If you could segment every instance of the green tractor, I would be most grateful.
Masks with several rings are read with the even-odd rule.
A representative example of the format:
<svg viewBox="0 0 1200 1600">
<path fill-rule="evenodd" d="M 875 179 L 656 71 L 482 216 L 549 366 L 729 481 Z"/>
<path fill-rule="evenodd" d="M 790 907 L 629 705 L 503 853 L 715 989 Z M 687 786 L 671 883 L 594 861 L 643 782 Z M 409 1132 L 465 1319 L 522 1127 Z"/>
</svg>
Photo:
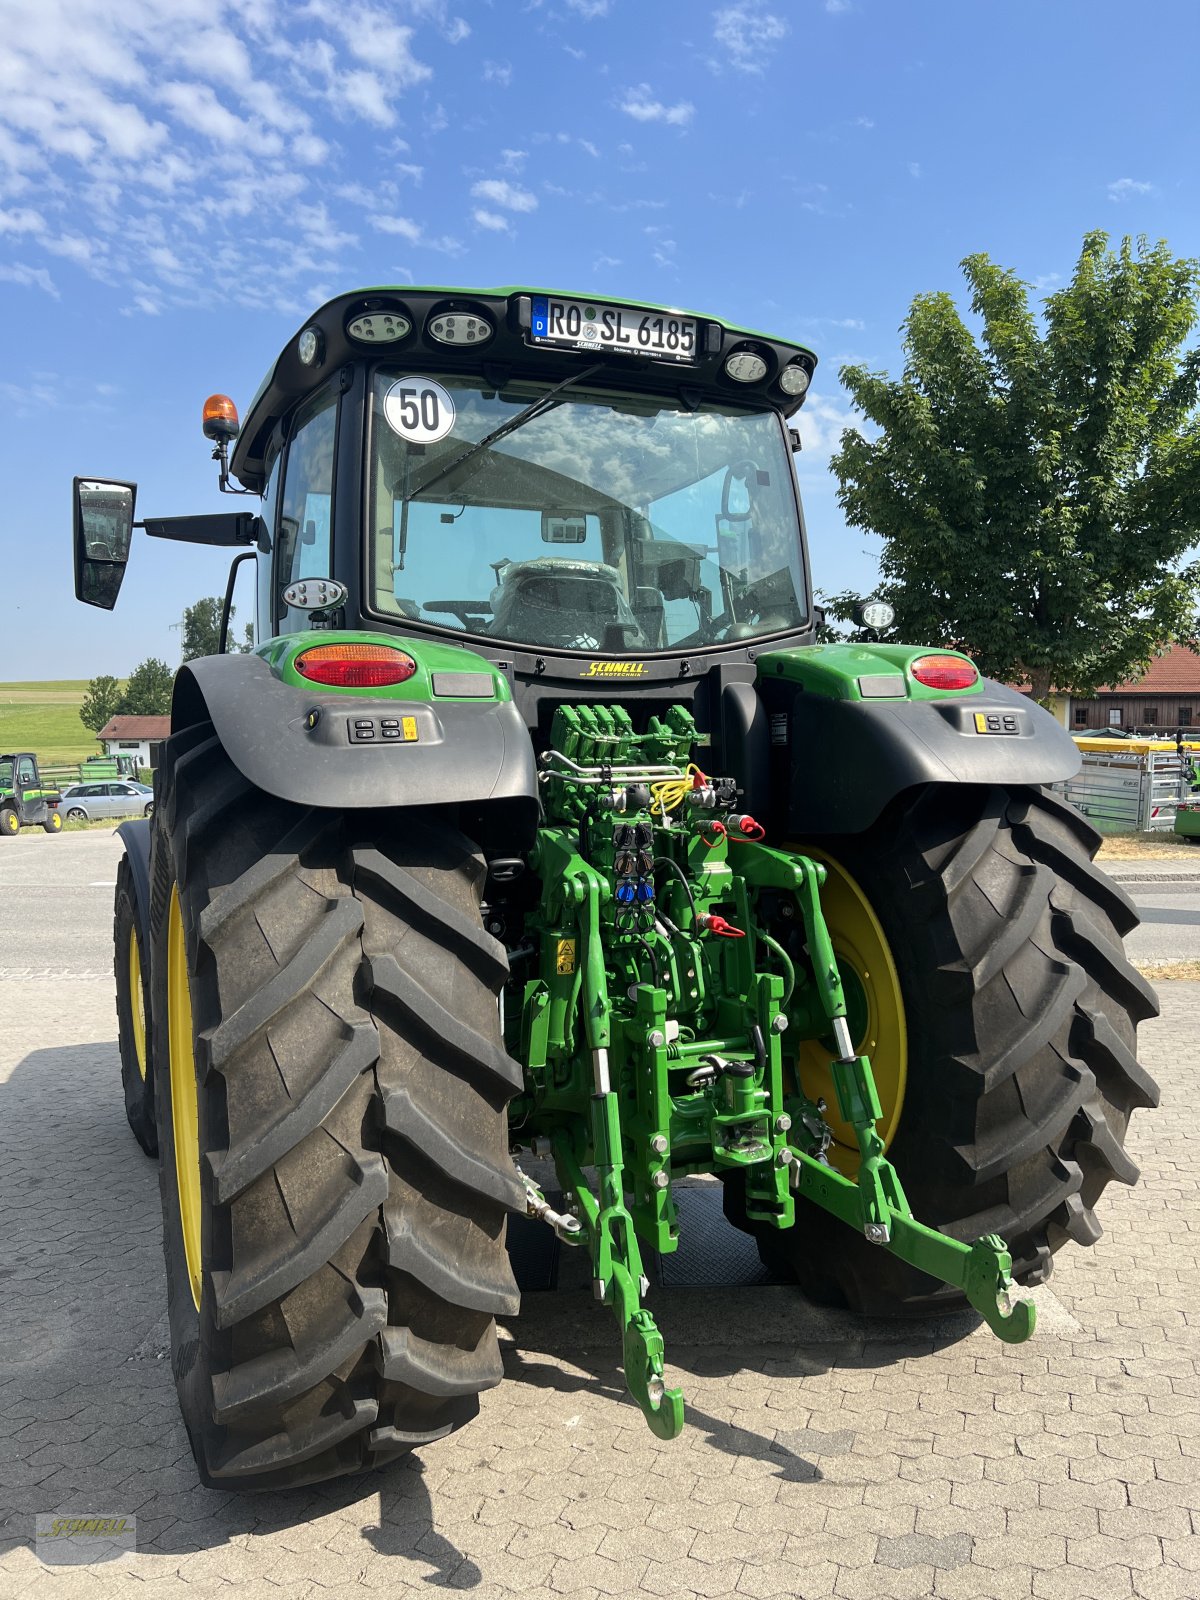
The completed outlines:
<svg viewBox="0 0 1200 1600">
<path fill-rule="evenodd" d="M 39 772 L 37 758 L 32 752 L 0 753 L 0 837 L 16 835 L 23 826 L 39 826 L 49 834 L 62 833 L 63 818 L 59 808 L 62 796 L 58 789 L 44 783 Z"/>
<path fill-rule="evenodd" d="M 190 662 L 178 672 L 151 820 L 126 824 L 117 896 L 117 978 L 127 1110 L 140 1141 L 159 1157 L 174 1374 L 202 1479 L 230 1488 L 297 1485 L 387 1462 L 463 1426 L 502 1375 L 495 1320 L 518 1312 L 505 1219 L 533 1217 L 588 1257 L 596 1298 L 617 1321 L 629 1391 L 655 1435 L 676 1436 L 685 1417 L 646 1298 L 648 1262 L 680 1242 L 674 1180 L 701 1173 L 722 1180 L 726 1215 L 811 1296 L 878 1315 L 972 1307 L 1008 1342 L 1030 1336 L 1034 1307 L 1012 1290 L 1044 1281 L 1058 1247 L 1096 1242 L 1101 1191 L 1138 1173 L 1122 1146 L 1131 1112 L 1158 1100 L 1134 1041 L 1156 998 L 1122 953 L 1132 905 L 1092 864 L 1099 836 L 1049 789 L 1080 764 L 1066 731 L 954 650 L 887 643 L 818 644 L 791 426 L 817 364 L 810 350 L 702 315 L 521 288 L 474 290 L 395 287 L 339 295 L 290 338 L 240 425 L 231 400 L 214 395 L 203 411 L 223 490 L 252 497 L 244 511 L 139 522 L 151 537 L 231 546 L 255 566 L 257 648 Z M 135 485 L 75 480 L 76 594 L 111 609 L 130 553 Z M 552 1153 L 558 1182 L 544 1191 L 519 1165 L 530 1149 Z"/>
</svg>

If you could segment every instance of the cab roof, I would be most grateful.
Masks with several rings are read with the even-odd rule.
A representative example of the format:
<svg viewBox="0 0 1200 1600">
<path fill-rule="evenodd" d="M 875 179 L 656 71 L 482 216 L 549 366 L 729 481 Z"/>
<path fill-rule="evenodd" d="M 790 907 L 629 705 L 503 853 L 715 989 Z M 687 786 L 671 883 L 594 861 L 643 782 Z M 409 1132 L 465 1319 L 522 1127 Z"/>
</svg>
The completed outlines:
<svg viewBox="0 0 1200 1600">
<path fill-rule="evenodd" d="M 516 376 L 557 382 L 600 361 L 606 369 L 594 381 L 637 391 L 679 394 L 687 405 L 714 399 L 766 402 L 790 417 L 805 398 L 784 393 L 777 382 L 785 366 L 801 365 L 811 379 L 818 358 L 808 347 L 732 324 L 708 314 L 638 301 L 521 286 L 485 288 L 387 285 L 352 290 L 326 302 L 289 339 L 249 406 L 233 455 L 232 471 L 249 490 L 262 490 L 272 443 L 294 404 L 349 364 L 371 356 L 416 367 L 421 373 L 482 371 L 489 382 L 501 385 Z M 691 357 L 600 349 L 581 340 L 575 345 L 534 342 L 534 307 L 543 302 L 569 302 L 598 311 L 631 311 L 641 320 L 663 318 L 695 324 Z M 492 325 L 492 334 L 473 346 L 448 345 L 430 337 L 430 322 L 447 315 L 482 318 Z M 394 341 L 373 344 L 352 338 L 347 327 L 358 318 L 372 316 L 409 322 L 410 331 Z M 724 366 L 732 355 L 744 351 L 761 356 L 764 376 L 754 381 L 735 381 Z M 315 337 L 315 357 L 307 364 L 301 359 L 301 340 L 311 329 Z M 314 338 L 303 341 L 311 352 Z"/>
</svg>

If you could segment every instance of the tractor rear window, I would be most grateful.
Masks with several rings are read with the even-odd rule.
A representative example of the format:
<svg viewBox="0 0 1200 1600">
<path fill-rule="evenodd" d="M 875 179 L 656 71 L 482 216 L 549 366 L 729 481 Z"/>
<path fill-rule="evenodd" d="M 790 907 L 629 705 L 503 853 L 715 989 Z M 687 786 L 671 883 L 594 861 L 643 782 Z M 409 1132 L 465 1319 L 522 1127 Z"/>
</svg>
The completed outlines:
<svg viewBox="0 0 1200 1600">
<path fill-rule="evenodd" d="M 541 648 L 631 655 L 745 640 L 797 627 L 807 617 L 797 504 L 786 435 L 777 413 L 713 403 L 689 411 L 676 400 L 581 388 L 546 397 L 546 385 L 516 381 L 498 390 L 473 377 L 424 378 L 384 369 L 375 378 L 370 469 L 373 607 L 377 613 Z"/>
</svg>

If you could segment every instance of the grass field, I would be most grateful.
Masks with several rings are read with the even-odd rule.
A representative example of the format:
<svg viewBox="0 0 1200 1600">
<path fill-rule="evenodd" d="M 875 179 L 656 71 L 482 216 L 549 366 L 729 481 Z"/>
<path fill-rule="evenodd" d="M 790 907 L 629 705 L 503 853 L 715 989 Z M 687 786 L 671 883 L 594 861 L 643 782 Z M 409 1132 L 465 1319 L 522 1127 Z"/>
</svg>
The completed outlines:
<svg viewBox="0 0 1200 1600">
<path fill-rule="evenodd" d="M 60 681 L 0 683 L 0 751 L 33 750 L 41 764 L 76 763 L 88 756 L 103 753 L 94 736 L 79 720 L 78 709 L 87 690 L 87 680 L 64 680 Z"/>
</svg>

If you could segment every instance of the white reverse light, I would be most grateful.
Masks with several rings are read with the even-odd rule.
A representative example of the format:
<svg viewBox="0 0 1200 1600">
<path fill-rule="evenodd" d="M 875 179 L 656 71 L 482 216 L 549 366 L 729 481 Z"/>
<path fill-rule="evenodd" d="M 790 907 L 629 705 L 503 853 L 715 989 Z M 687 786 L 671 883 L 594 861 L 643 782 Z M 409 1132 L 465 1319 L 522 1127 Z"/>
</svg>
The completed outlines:
<svg viewBox="0 0 1200 1600">
<path fill-rule="evenodd" d="M 297 351 L 300 361 L 306 366 L 312 366 L 318 364 L 321 358 L 323 349 L 323 338 L 318 328 L 308 327 L 303 330 L 299 336 L 297 346 Z"/>
<path fill-rule="evenodd" d="M 779 377 L 779 386 L 785 394 L 794 397 L 803 395 L 809 386 L 810 376 L 806 368 L 798 363 L 793 363 L 784 367 Z"/>
<path fill-rule="evenodd" d="M 758 382 L 767 374 L 767 363 L 761 355 L 749 350 L 743 350 L 731 354 L 725 362 L 725 372 L 736 381 L 746 383 Z"/>
<path fill-rule="evenodd" d="M 427 331 L 430 337 L 443 344 L 460 346 L 467 345 L 477 345 L 489 339 L 494 331 L 490 321 L 478 313 L 445 312 L 430 320 Z"/>
<path fill-rule="evenodd" d="M 346 326 L 347 337 L 363 344 L 380 344 L 396 342 L 405 337 L 411 330 L 411 321 L 405 316 L 397 312 L 375 312 L 354 317 Z"/>
</svg>

